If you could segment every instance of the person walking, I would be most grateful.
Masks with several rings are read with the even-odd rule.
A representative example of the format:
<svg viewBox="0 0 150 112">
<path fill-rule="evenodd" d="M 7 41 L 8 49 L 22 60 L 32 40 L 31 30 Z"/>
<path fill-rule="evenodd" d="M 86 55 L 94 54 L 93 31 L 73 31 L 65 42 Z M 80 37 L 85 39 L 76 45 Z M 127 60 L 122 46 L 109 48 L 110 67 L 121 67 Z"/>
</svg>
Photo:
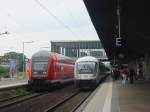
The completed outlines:
<svg viewBox="0 0 150 112">
<path fill-rule="evenodd" d="M 127 67 L 123 67 L 125 68 L 121 69 L 121 73 L 123 80 L 122 79 L 122 84 L 126 84 L 128 79 L 129 71 Z"/>
</svg>

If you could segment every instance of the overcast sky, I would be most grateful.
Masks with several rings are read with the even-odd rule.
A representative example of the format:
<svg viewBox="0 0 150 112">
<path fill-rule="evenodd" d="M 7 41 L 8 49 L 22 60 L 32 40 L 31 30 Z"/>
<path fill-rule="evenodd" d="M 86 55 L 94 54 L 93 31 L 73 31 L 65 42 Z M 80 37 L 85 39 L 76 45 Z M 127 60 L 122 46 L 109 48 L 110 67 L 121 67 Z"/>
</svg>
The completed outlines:
<svg viewBox="0 0 150 112">
<path fill-rule="evenodd" d="M 22 52 L 23 47 L 22 43 L 28 41 L 33 41 L 35 42 L 29 44 L 25 44 L 25 48 L 24 52 L 26 56 L 30 58 L 32 54 L 40 50 L 40 47 L 46 47 L 50 46 L 50 41 L 55 40 L 99 40 L 99 39 L 93 26 L 90 19 L 86 9 L 84 5 L 83 0 L 0 0 L 0 33 L 7 31 L 11 33 L 7 35 L 0 36 L 0 55 L 2 55 L 7 52 L 13 51 L 18 52 Z"/>
</svg>

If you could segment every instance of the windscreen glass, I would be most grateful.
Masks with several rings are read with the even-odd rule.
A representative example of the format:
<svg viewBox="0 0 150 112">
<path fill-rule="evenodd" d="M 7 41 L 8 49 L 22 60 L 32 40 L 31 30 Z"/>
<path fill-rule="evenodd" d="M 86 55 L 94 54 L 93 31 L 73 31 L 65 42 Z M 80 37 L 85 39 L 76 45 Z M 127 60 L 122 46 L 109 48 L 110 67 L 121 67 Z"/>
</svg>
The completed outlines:
<svg viewBox="0 0 150 112">
<path fill-rule="evenodd" d="M 80 74 L 92 74 L 96 72 L 97 63 L 93 62 L 79 62 L 77 65 L 77 73 Z"/>
<path fill-rule="evenodd" d="M 50 62 L 49 58 L 47 57 L 33 57 L 32 60 L 32 72 L 35 74 L 46 74 L 48 70 L 48 65 Z"/>
<path fill-rule="evenodd" d="M 38 71 L 46 72 L 47 71 L 48 63 L 49 62 L 42 62 L 34 61 L 33 64 L 33 71 L 40 72 Z"/>
</svg>

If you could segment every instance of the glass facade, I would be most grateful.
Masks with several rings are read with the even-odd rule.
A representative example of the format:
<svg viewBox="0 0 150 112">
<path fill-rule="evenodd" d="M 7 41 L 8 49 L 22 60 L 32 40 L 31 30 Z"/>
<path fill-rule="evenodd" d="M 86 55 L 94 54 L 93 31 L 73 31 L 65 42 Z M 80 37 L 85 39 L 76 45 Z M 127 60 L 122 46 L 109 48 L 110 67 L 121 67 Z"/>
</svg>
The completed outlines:
<svg viewBox="0 0 150 112">
<path fill-rule="evenodd" d="M 100 41 L 51 41 L 51 51 L 54 52 L 67 56 L 77 58 L 85 56 L 93 56 L 99 58 L 107 58 L 106 54 Z"/>
<path fill-rule="evenodd" d="M 98 63 L 92 62 L 81 62 L 77 64 L 77 73 L 80 74 L 92 74 L 96 72 L 97 64 Z"/>
</svg>

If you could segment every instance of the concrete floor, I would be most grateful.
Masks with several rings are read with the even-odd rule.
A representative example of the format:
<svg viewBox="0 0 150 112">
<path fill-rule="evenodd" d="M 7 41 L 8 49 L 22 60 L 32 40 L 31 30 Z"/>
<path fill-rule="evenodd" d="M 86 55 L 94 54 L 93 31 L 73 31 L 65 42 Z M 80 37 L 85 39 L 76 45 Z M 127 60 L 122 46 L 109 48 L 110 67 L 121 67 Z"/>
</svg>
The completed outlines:
<svg viewBox="0 0 150 112">
<path fill-rule="evenodd" d="M 26 78 L 19 79 L 15 78 L 11 79 L 10 78 L 7 78 L 0 80 L 0 89 L 3 88 L 14 86 L 18 85 L 27 84 L 28 83 L 28 79 Z"/>
<path fill-rule="evenodd" d="M 121 81 L 117 81 L 116 84 L 118 92 L 118 96 L 119 102 L 120 112 L 149 112 L 150 110 L 150 81 L 144 81 L 140 80 L 142 81 L 135 81 L 134 84 L 129 84 L 129 83 L 125 85 L 122 85 Z"/>
</svg>

